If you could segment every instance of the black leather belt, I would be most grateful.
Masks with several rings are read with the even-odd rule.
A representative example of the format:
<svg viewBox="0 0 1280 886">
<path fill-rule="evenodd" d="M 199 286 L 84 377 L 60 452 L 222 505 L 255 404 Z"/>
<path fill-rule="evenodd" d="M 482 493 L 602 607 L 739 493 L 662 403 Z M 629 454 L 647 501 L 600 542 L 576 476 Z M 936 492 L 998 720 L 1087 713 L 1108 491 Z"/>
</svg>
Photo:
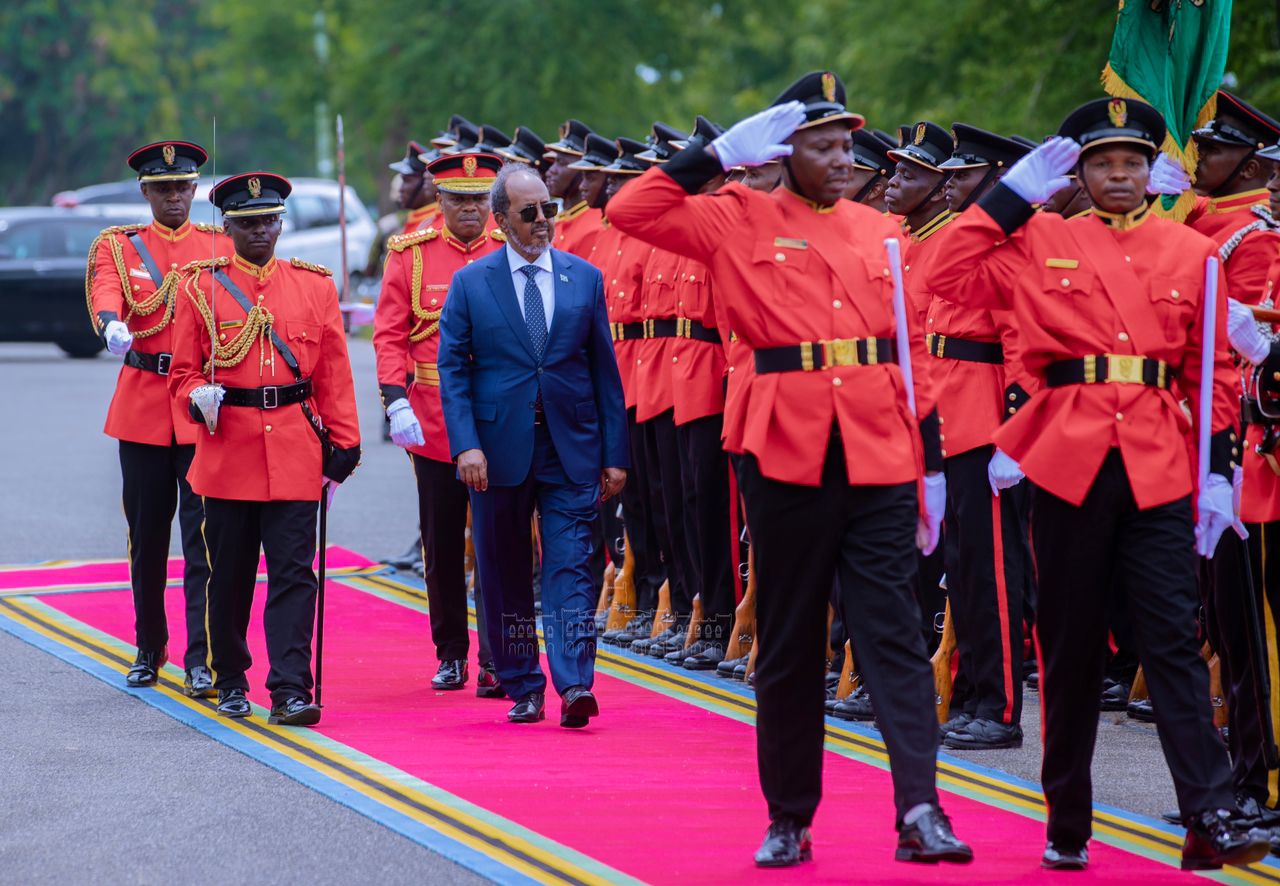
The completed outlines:
<svg viewBox="0 0 1280 886">
<path fill-rule="evenodd" d="M 165 376 L 169 374 L 171 365 L 172 353 L 148 353 L 130 350 L 125 353 L 123 363 L 127 366 Z"/>
<path fill-rule="evenodd" d="M 265 410 L 273 409 L 279 406 L 302 402 L 309 398 L 312 393 L 311 379 L 303 379 L 297 382 L 284 385 L 255 388 L 244 388 L 226 387 L 221 405 L 228 406 L 252 407 Z"/>
<path fill-rule="evenodd" d="M 721 337 L 716 329 L 707 327 L 698 321 L 685 318 L 664 318 L 625 323 L 616 322 L 610 324 L 613 341 L 626 340 L 676 338 L 683 338 L 716 344 L 721 343 Z"/>
<path fill-rule="evenodd" d="M 897 362 L 896 340 L 888 338 L 852 338 L 814 342 L 804 342 L 798 345 L 758 349 L 754 354 L 756 372 L 761 373 L 808 371 L 843 366 L 872 365 Z"/>
<path fill-rule="evenodd" d="M 926 337 L 926 343 L 930 354 L 935 357 L 961 361 L 1003 365 L 1004 359 L 1002 344 L 998 342 L 989 342 L 956 338 L 943 335 L 930 333 Z"/>
<path fill-rule="evenodd" d="M 611 336 L 614 341 L 631 340 L 636 340 L 645 338 L 645 322 L 632 322 L 628 323 L 616 322 L 611 322 L 610 325 Z"/>
<path fill-rule="evenodd" d="M 1103 354 L 1068 360 L 1057 361 L 1048 365 L 1045 371 L 1046 386 L 1055 387 L 1077 384 L 1110 383 L 1139 384 L 1167 390 L 1172 382 L 1166 361 L 1135 355 L 1123 355 Z"/>
</svg>

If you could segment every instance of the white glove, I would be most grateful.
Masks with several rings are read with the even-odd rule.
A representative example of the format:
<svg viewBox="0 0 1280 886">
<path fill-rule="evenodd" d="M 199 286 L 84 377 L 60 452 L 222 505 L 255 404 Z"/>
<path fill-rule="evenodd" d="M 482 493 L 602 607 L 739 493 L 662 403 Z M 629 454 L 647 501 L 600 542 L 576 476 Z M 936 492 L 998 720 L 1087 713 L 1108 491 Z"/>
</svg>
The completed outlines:
<svg viewBox="0 0 1280 886">
<path fill-rule="evenodd" d="M 1055 193 L 1071 183 L 1067 173 L 1074 167 L 1081 149 L 1074 140 L 1063 137 L 1054 137 L 1040 145 L 1016 162 L 1000 181 L 1027 202 L 1033 204 L 1042 203 Z"/>
<path fill-rule="evenodd" d="M 1197 504 L 1198 508 L 1198 519 L 1195 529 L 1196 551 L 1200 556 L 1211 558 L 1224 531 L 1236 522 L 1233 506 L 1233 484 L 1220 475 L 1211 473 L 1199 493 Z"/>
<path fill-rule="evenodd" d="M 205 384 L 194 389 L 190 395 L 190 399 L 204 419 L 206 425 L 211 435 L 216 431 L 221 402 L 225 394 L 224 388 L 218 384 Z"/>
<path fill-rule="evenodd" d="M 925 556 L 929 556 L 937 547 L 946 504 L 946 483 L 944 474 L 939 473 L 932 476 L 925 476 L 924 480 L 925 516 L 920 522 L 917 533 L 917 545 Z"/>
<path fill-rule="evenodd" d="M 1242 356 L 1251 363 L 1259 365 L 1265 361 L 1271 350 L 1271 344 L 1261 330 L 1250 308 L 1234 299 L 1228 298 L 1228 309 L 1229 313 L 1227 325 L 1228 338 L 1232 347 Z"/>
<path fill-rule="evenodd" d="M 1178 162 L 1162 152 L 1157 157 L 1151 167 L 1146 191 L 1147 195 L 1167 195 L 1176 196 L 1180 195 L 1191 187 L 1191 182 L 1187 173 Z"/>
<path fill-rule="evenodd" d="M 780 157 L 792 155 L 793 147 L 783 143 L 805 120 L 804 105 L 798 101 L 794 101 L 768 108 L 737 123 L 710 144 L 726 172 L 736 166 L 758 166 Z"/>
<path fill-rule="evenodd" d="M 1001 489 L 1009 488 L 1016 485 L 1024 479 L 1025 475 L 1021 470 L 1019 464 L 997 447 L 989 463 L 987 471 L 990 486 L 994 496 L 998 497 Z"/>
<path fill-rule="evenodd" d="M 118 320 L 112 320 L 107 323 L 104 332 L 104 338 L 107 349 L 112 355 L 122 355 L 130 350 L 133 338 L 126 324 Z"/>
<path fill-rule="evenodd" d="M 422 446 L 425 442 L 421 426 L 412 409 L 408 399 L 400 398 L 391 403 L 386 410 L 390 423 L 391 440 L 397 445 L 406 448 L 410 446 Z"/>
</svg>

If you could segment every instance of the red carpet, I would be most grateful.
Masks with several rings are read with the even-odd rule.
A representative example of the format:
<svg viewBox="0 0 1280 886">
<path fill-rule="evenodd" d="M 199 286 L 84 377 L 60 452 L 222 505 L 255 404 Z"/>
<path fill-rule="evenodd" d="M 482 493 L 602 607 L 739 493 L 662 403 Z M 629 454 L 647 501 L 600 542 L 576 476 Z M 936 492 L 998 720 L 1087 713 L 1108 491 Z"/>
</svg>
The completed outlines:
<svg viewBox="0 0 1280 886">
<path fill-rule="evenodd" d="M 891 785 L 886 771 L 830 752 L 826 756 L 825 797 L 814 826 L 816 862 L 786 873 L 758 871 L 749 862 L 767 821 L 755 774 L 754 735 L 751 726 L 612 676 L 598 674 L 596 690 L 604 712 L 589 730 L 573 731 L 558 728 L 558 701 L 549 699 L 547 723 L 517 727 L 504 721 L 508 702 L 475 699 L 473 692 L 436 693 L 428 685 L 436 666 L 426 615 L 336 580 L 329 582 L 326 622 L 324 717 L 319 732 L 630 875 L 649 882 L 848 882 L 852 877 L 878 882 L 997 882 L 1063 879 L 1038 868 L 1044 826 L 1038 821 L 958 795 L 944 794 L 943 802 L 960 835 L 973 844 L 978 860 L 969 868 L 909 866 L 893 862 Z M 133 618 L 127 591 L 51 594 L 44 603 L 106 633 L 131 643 Z M 1094 841 L 1089 873 L 1071 878 L 1093 882 L 1186 881 L 1186 876 L 1161 862 Z M 119 566 L 96 565 L 39 570 L 48 585 L 119 581 Z M 250 639 L 255 658 L 251 698 L 267 707 L 270 700 L 261 685 L 267 667 L 260 620 L 263 596 L 260 588 Z M 180 590 L 168 594 L 172 656 L 179 660 L 184 643 Z M 28 586 L 36 576 L 0 571 L 0 588 Z M 358 557 L 334 548 L 330 567 L 363 565 Z"/>
</svg>

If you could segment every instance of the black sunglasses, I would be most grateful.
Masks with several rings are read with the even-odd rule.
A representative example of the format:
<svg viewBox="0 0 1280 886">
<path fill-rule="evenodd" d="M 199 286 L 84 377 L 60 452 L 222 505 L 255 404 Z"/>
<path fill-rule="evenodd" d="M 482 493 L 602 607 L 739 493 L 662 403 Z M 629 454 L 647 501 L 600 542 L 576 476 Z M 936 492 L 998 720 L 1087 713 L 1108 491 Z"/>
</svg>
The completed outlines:
<svg viewBox="0 0 1280 886">
<path fill-rule="evenodd" d="M 554 219 L 558 211 L 558 204 L 553 201 L 549 201 L 541 204 L 534 204 L 524 207 L 516 212 L 524 223 L 533 223 L 537 217 L 538 209 L 541 209 L 543 217 L 549 220 Z"/>
</svg>

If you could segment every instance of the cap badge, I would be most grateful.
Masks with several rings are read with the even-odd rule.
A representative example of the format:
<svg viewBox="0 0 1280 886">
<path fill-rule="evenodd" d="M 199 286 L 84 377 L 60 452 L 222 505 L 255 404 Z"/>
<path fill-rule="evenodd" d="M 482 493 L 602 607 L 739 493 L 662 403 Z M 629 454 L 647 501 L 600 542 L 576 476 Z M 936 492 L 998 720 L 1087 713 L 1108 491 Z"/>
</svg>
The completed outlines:
<svg viewBox="0 0 1280 886">
<path fill-rule="evenodd" d="M 821 85 L 823 98 L 827 102 L 835 102 L 835 97 L 836 78 L 834 74 L 830 72 L 824 72 L 821 77 Z"/>
<path fill-rule="evenodd" d="M 173 166 L 176 158 L 176 151 L 174 146 L 170 144 L 167 144 L 162 147 L 162 155 L 164 162 L 167 166 Z"/>
<path fill-rule="evenodd" d="M 925 123 L 921 122 L 916 127 L 913 140 L 913 145 L 921 145 L 925 139 L 926 133 L 926 127 Z"/>
<path fill-rule="evenodd" d="M 473 156 L 467 156 L 463 158 L 463 168 L 464 174 L 468 177 L 474 177 L 478 166 L 477 159 Z"/>
<path fill-rule="evenodd" d="M 251 177 L 247 182 L 247 188 L 251 198 L 255 199 L 261 197 L 261 181 L 256 177 Z"/>
<path fill-rule="evenodd" d="M 1114 127 L 1124 127 L 1127 121 L 1127 101 L 1117 98 L 1111 100 L 1108 104 L 1108 116 L 1111 123 Z"/>
</svg>

